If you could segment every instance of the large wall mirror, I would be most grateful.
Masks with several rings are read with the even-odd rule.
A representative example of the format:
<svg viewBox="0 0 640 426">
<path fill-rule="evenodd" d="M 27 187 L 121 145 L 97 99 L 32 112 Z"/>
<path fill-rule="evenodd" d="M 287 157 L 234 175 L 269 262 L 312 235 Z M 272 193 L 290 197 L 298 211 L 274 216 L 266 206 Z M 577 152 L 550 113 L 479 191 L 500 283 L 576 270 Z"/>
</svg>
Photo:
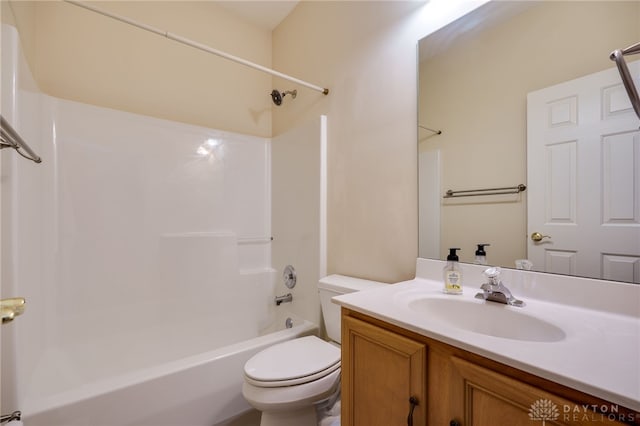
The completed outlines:
<svg viewBox="0 0 640 426">
<path fill-rule="evenodd" d="M 477 244 L 491 244 L 486 247 L 487 264 L 505 267 L 521 267 L 533 270 L 640 283 L 640 125 L 609 53 L 640 42 L 640 1 L 491 1 L 419 42 L 418 148 L 419 152 L 419 257 L 445 259 L 450 247 L 459 247 L 460 261 L 473 263 Z M 640 88 L 640 55 L 626 58 L 636 85 Z M 502 191 L 481 191 L 498 188 L 515 188 Z"/>
</svg>

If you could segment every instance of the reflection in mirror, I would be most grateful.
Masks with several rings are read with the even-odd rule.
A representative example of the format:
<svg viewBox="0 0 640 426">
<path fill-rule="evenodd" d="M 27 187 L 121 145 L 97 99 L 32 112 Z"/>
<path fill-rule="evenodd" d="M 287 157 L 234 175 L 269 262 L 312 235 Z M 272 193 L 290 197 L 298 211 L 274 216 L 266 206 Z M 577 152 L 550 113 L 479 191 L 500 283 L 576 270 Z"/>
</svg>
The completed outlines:
<svg viewBox="0 0 640 426">
<path fill-rule="evenodd" d="M 418 140 L 419 144 L 419 257 L 444 259 L 449 247 L 461 247 L 460 261 L 473 263 L 477 244 L 490 244 L 486 250 L 487 264 L 516 268 L 516 260 L 529 259 L 534 270 L 640 283 L 640 173 L 640 126 L 609 53 L 640 41 L 640 2 L 612 1 L 575 2 L 571 1 L 492 1 L 419 42 Z M 447 190 L 460 191 L 516 186 L 526 184 L 526 191 L 506 194 L 443 198 Z M 627 57 L 630 71 L 638 87 L 640 78 L 640 57 Z M 541 235 L 539 241 L 530 238 L 535 231 Z"/>
</svg>

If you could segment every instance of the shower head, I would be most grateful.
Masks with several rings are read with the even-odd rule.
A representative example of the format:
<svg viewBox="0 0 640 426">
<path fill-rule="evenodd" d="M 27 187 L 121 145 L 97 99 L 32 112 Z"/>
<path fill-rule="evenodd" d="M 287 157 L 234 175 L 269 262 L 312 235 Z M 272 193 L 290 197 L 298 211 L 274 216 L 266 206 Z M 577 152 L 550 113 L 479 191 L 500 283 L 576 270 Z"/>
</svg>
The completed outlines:
<svg viewBox="0 0 640 426">
<path fill-rule="evenodd" d="M 271 93 L 271 96 L 273 101 L 275 105 L 281 105 L 282 101 L 282 97 L 279 91 L 274 89 Z"/>
<path fill-rule="evenodd" d="M 282 93 L 275 89 L 270 94 L 275 105 L 280 106 L 282 103 L 283 98 L 288 94 L 290 94 L 293 99 L 295 99 L 297 94 L 297 90 L 288 91 L 282 92 Z"/>
</svg>

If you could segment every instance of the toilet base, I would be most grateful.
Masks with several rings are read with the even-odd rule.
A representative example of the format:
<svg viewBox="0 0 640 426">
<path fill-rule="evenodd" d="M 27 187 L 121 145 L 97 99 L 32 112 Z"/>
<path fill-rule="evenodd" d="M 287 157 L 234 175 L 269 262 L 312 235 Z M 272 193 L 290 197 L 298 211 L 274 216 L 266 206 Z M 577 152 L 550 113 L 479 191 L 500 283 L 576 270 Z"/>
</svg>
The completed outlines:
<svg viewBox="0 0 640 426">
<path fill-rule="evenodd" d="M 317 416 L 315 406 L 311 406 L 292 410 L 287 410 L 272 412 L 262 412 L 260 426 L 317 426 Z"/>
</svg>

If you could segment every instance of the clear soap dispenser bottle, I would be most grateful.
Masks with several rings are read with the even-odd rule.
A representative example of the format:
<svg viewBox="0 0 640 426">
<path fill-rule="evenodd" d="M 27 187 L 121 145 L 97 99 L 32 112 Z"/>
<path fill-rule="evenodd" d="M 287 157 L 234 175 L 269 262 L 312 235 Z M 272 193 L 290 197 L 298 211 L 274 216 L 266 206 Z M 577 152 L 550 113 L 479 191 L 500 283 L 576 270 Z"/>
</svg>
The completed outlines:
<svg viewBox="0 0 640 426">
<path fill-rule="evenodd" d="M 443 291 L 448 294 L 462 294 L 462 271 L 459 264 L 459 259 L 456 252 L 460 248 L 449 248 L 450 252 L 447 258 L 447 263 L 443 270 L 444 287 Z"/>
<path fill-rule="evenodd" d="M 483 265 L 487 265 L 486 253 L 483 247 L 490 246 L 490 244 L 483 243 L 485 244 L 477 244 L 477 249 L 475 253 L 475 259 L 474 263 L 476 264 Z"/>
</svg>

